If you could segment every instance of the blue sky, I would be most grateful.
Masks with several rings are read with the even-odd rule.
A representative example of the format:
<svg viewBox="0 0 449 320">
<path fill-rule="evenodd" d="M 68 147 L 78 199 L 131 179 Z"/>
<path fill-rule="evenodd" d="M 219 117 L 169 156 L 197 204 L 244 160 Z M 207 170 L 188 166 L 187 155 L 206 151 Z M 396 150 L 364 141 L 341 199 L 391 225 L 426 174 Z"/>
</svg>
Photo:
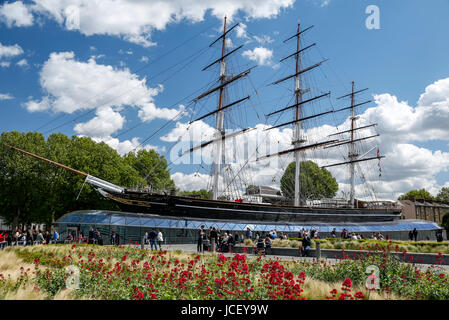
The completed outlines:
<svg viewBox="0 0 449 320">
<path fill-rule="evenodd" d="M 198 1 L 167 1 L 164 6 L 154 0 L 138 4 L 125 0 L 116 1 L 116 9 L 112 8 L 109 0 L 100 1 L 108 10 L 84 0 L 55 0 L 50 5 L 44 1 L 3 1 L 0 10 L 0 125 L 1 131 L 41 131 L 47 136 L 54 132 L 86 135 L 108 143 L 123 153 L 136 147 L 184 107 L 187 111 L 183 117 L 172 122 L 142 146 L 153 147 L 168 157 L 174 141 L 159 138 L 174 132 L 175 127 L 214 108 L 210 101 L 196 107 L 203 111 L 193 114 L 190 103 L 193 92 L 216 81 L 218 68 L 201 73 L 202 68 L 218 57 L 220 46 L 208 47 L 218 34 L 224 13 L 231 19 L 230 25 L 241 22 L 239 33 L 233 31 L 231 39 L 234 46 L 245 44 L 228 63 L 233 72 L 258 64 L 242 87 L 258 87 L 258 96 L 245 106 L 249 109 L 240 122 L 253 127 L 266 121 L 255 117 L 254 110 L 262 115 L 288 104 L 288 89 L 292 83 L 276 87 L 266 87 L 268 83 L 294 72 L 292 61 L 279 65 L 279 60 L 295 50 L 294 40 L 284 45 L 283 40 L 294 34 L 299 20 L 303 27 L 316 26 L 304 36 L 303 45 L 318 44 L 305 55 L 304 67 L 326 58 L 330 59 L 307 79 L 318 85 L 313 88 L 316 93 L 332 91 L 332 99 L 317 105 L 317 110 L 322 110 L 328 101 L 334 107 L 344 106 L 334 98 L 348 92 L 352 80 L 360 88 L 370 87 L 362 98 L 377 100 L 357 110 L 365 121 L 382 121 L 377 130 L 384 138 L 377 141 L 387 157 L 384 163 L 385 181 L 371 181 L 379 188 L 383 198 L 391 198 L 410 189 L 425 187 L 435 194 L 442 186 L 449 186 L 448 130 L 444 124 L 449 118 L 448 52 L 449 42 L 444 40 L 449 26 L 449 2 L 442 0 L 435 0 L 430 3 L 418 0 L 402 1 L 322 0 Z M 204 179 L 196 181 L 193 174 L 199 170 L 197 165 L 176 165 L 171 168 L 175 181 L 183 190 L 204 187 L 209 173 L 204 170 L 200 172 Z M 366 29 L 366 7 L 375 4 L 380 10 L 380 30 Z M 77 8 L 81 27 L 69 30 L 67 23 L 70 18 L 67 8 Z M 316 122 L 318 126 L 343 124 L 346 114 Z M 341 185 L 345 185 L 345 171 L 334 171 Z M 280 175 L 280 167 L 276 174 L 260 174 L 265 178 L 256 182 L 268 184 L 271 175 Z M 215 120 L 210 119 L 203 124 L 212 127 Z M 287 136 L 291 131 L 281 130 L 277 134 Z M 236 94 L 240 97 L 246 92 L 244 88 Z"/>
</svg>

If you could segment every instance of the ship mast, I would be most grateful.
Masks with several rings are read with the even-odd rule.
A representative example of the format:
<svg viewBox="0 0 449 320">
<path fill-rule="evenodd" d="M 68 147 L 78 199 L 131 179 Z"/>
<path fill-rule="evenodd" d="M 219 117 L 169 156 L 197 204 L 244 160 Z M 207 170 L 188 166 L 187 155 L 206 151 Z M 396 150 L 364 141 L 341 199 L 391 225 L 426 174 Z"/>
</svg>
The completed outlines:
<svg viewBox="0 0 449 320">
<path fill-rule="evenodd" d="M 226 21 L 227 19 L 225 15 L 224 20 L 222 46 L 222 50 L 220 68 L 220 73 L 221 87 L 219 90 L 219 98 L 218 111 L 216 120 L 217 138 L 221 137 L 222 139 L 218 139 L 217 144 L 217 149 L 215 161 L 214 179 L 213 186 L 213 200 L 217 200 L 219 192 L 219 179 L 221 168 L 221 163 L 224 163 L 225 153 L 225 146 L 224 141 L 222 141 L 225 135 L 224 126 L 224 111 L 222 110 L 223 104 L 223 100 L 224 86 L 226 75 L 226 63 L 224 57 L 225 53 L 226 41 Z"/>
<path fill-rule="evenodd" d="M 217 108 L 213 111 L 206 114 L 190 122 L 189 124 L 211 116 L 216 115 L 216 132 L 214 138 L 210 141 L 201 144 L 201 146 L 195 147 L 183 153 L 183 155 L 205 147 L 211 144 L 215 144 L 217 148 L 215 154 L 213 169 L 213 184 L 212 189 L 213 195 L 213 199 L 217 200 L 219 196 L 219 178 L 221 173 L 222 167 L 225 162 L 225 140 L 248 132 L 252 129 L 244 129 L 235 133 L 226 135 L 224 123 L 225 117 L 225 112 L 230 108 L 247 100 L 251 97 L 248 96 L 224 105 L 225 97 L 225 90 L 228 85 L 247 76 L 255 66 L 252 67 L 236 75 L 228 75 L 226 71 L 226 58 L 243 47 L 242 45 L 226 53 L 226 35 L 239 25 L 239 22 L 227 30 L 227 18 L 224 16 L 223 30 L 223 34 L 210 44 L 211 47 L 220 40 L 222 40 L 221 55 L 218 59 L 203 68 L 203 71 L 220 62 L 219 81 L 219 85 L 205 92 L 192 100 L 196 103 L 201 99 L 213 93 L 218 91 L 219 95 Z"/>
<path fill-rule="evenodd" d="M 302 136 L 302 128 L 301 121 L 298 120 L 302 117 L 302 107 L 299 102 L 302 102 L 301 77 L 299 73 L 300 69 L 300 57 L 299 52 L 296 56 L 296 69 L 295 84 L 296 108 L 295 116 L 296 124 L 294 134 L 294 138 L 292 144 L 297 148 L 301 147 L 301 146 L 305 141 Z M 294 203 L 295 207 L 300 205 L 300 166 L 301 159 L 300 158 L 300 151 L 295 151 L 295 184 Z M 297 52 L 301 51 L 300 50 L 300 25 L 298 22 L 297 37 Z"/>
<path fill-rule="evenodd" d="M 358 94 L 368 90 L 368 88 L 356 91 L 355 90 L 355 84 L 352 80 L 352 92 L 336 99 L 341 99 L 349 97 L 351 98 L 350 114 L 351 126 L 350 130 L 345 131 L 333 134 L 328 137 L 346 133 L 350 133 L 350 137 L 349 141 L 325 147 L 328 148 L 339 146 L 346 144 L 349 144 L 348 157 L 349 161 L 326 166 L 322 167 L 325 168 L 342 165 L 349 165 L 350 177 L 350 195 L 349 204 L 351 208 L 355 208 L 355 164 L 361 162 L 378 159 L 379 160 L 385 157 L 383 156 L 377 155 L 377 157 L 363 158 L 366 154 L 370 152 L 371 150 L 362 155 L 358 154 L 356 147 L 356 142 L 373 138 L 378 137 L 380 134 L 355 139 L 355 131 L 366 129 L 376 126 L 378 124 L 372 124 L 361 127 L 356 127 L 356 121 L 358 117 L 355 112 L 355 108 L 357 107 L 371 102 L 371 100 L 363 102 L 364 103 L 355 104 L 355 96 Z"/>
<path fill-rule="evenodd" d="M 354 132 L 356 117 L 355 119 L 354 100 L 355 102 L 354 95 L 354 81 L 352 81 L 351 104 L 351 138 L 351 142 L 349 146 L 349 150 L 348 157 L 351 162 L 352 161 L 356 159 L 358 155 L 356 153 L 354 139 Z M 351 208 L 354 208 L 355 190 L 355 164 L 356 163 L 352 162 L 350 164 L 350 181 L 351 185 L 350 192 L 350 204 Z"/>
</svg>

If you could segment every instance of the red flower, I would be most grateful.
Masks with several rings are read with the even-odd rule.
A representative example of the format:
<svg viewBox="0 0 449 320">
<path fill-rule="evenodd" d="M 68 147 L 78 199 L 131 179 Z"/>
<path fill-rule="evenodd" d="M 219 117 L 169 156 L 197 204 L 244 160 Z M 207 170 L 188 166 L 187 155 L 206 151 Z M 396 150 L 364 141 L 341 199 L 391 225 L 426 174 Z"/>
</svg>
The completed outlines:
<svg viewBox="0 0 449 320">
<path fill-rule="evenodd" d="M 350 278 L 346 278 L 343 282 L 342 285 L 343 287 L 350 288 L 352 287 L 352 282 Z"/>
<path fill-rule="evenodd" d="M 355 295 L 355 297 L 359 299 L 364 299 L 364 297 L 363 293 L 359 291 L 360 292 L 356 292 Z"/>
</svg>

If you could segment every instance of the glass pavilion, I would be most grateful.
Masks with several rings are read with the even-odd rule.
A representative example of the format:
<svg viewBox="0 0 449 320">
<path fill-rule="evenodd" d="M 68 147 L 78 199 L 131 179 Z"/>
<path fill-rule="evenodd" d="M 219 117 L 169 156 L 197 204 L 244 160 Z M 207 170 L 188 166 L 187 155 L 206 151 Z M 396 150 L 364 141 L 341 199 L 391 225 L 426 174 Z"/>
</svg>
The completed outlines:
<svg viewBox="0 0 449 320">
<path fill-rule="evenodd" d="M 238 234 L 240 239 L 244 238 L 247 228 L 251 229 L 254 236 L 257 232 L 261 235 L 275 229 L 278 235 L 285 233 L 290 237 L 297 237 L 300 229 L 317 229 L 321 238 L 329 237 L 334 227 L 339 234 L 344 228 L 351 232 L 360 233 L 366 238 L 371 236 L 373 232 L 381 232 L 384 236 L 388 235 L 390 239 L 407 240 L 409 231 L 417 228 L 419 240 L 429 238 L 435 240 L 435 231 L 441 229 L 435 222 L 421 220 L 401 220 L 379 223 L 362 223 L 328 224 L 312 223 L 290 224 L 284 223 L 280 224 L 272 222 L 228 221 L 208 219 L 194 219 L 179 217 L 173 217 L 145 214 L 97 210 L 84 210 L 67 213 L 54 223 L 63 240 L 69 233 L 78 235 L 81 231 L 86 237 L 91 226 L 100 231 L 104 244 L 109 244 L 110 235 L 114 231 L 118 233 L 122 244 L 138 242 L 140 244 L 145 232 L 161 230 L 164 236 L 164 242 L 168 244 L 185 243 L 195 243 L 197 231 L 203 224 L 206 230 L 213 226 L 224 232 L 230 232 L 234 235 Z"/>
</svg>

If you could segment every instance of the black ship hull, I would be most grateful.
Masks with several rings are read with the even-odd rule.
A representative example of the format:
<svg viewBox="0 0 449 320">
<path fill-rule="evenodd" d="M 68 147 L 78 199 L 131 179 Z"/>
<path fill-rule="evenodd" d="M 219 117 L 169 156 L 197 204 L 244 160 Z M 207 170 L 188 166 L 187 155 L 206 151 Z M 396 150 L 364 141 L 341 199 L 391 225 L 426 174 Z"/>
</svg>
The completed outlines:
<svg viewBox="0 0 449 320">
<path fill-rule="evenodd" d="M 127 191 L 123 193 L 110 193 L 102 191 L 103 195 L 116 202 L 123 211 L 128 212 L 155 214 L 166 216 L 190 218 L 226 220 L 241 220 L 259 222 L 277 222 L 300 223 L 305 222 L 336 223 L 384 222 L 397 220 L 401 218 L 401 209 L 329 208 L 318 208 L 285 206 L 251 203 L 242 203 L 226 201 L 198 199 L 166 195 L 158 195 L 141 192 Z"/>
</svg>

